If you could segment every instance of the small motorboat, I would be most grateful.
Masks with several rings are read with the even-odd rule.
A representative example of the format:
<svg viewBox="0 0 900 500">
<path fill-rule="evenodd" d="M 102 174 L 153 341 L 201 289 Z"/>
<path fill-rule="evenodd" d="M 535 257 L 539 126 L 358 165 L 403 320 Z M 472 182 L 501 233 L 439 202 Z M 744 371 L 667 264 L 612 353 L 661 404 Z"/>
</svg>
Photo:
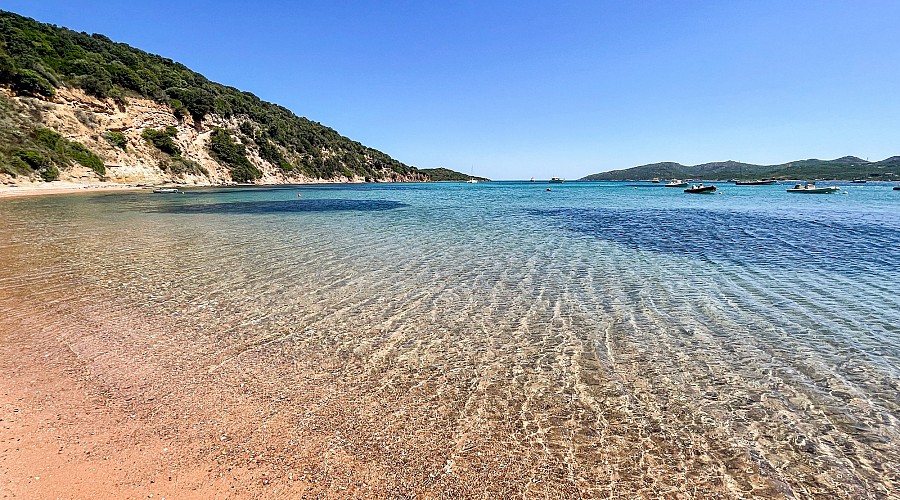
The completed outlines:
<svg viewBox="0 0 900 500">
<path fill-rule="evenodd" d="M 900 191 L 900 186 L 895 186 L 894 185 L 893 190 L 898 191 Z"/>
<path fill-rule="evenodd" d="M 553 183 L 563 183 L 564 181 L 564 179 L 559 177 L 551 177 L 550 181 L 548 182 Z"/>
<path fill-rule="evenodd" d="M 693 185 L 689 188 L 684 190 L 685 193 L 700 194 L 706 194 L 715 192 L 717 188 L 713 185 L 706 186 L 702 184 L 697 185 Z"/>
<path fill-rule="evenodd" d="M 177 193 L 181 192 L 176 188 L 157 188 L 152 190 L 152 192 L 158 194 L 162 194 Z"/>
<path fill-rule="evenodd" d="M 804 184 L 796 184 L 793 188 L 789 188 L 785 191 L 792 193 L 821 194 L 829 194 L 837 192 L 840 188 L 836 186 L 817 187 L 815 183 L 808 182 Z"/>
<path fill-rule="evenodd" d="M 686 187 L 689 185 L 688 182 L 682 181 L 678 179 L 674 179 L 664 185 L 664 187 Z"/>
</svg>

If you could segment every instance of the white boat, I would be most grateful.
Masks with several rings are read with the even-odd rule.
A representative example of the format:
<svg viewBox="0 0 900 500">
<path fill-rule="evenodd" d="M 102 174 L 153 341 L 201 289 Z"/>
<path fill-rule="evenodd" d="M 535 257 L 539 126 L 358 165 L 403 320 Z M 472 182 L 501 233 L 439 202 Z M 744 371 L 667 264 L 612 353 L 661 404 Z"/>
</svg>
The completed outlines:
<svg viewBox="0 0 900 500">
<path fill-rule="evenodd" d="M 180 191 L 176 188 L 157 188 L 152 190 L 152 192 L 158 194 L 175 193 L 179 193 Z"/>
<path fill-rule="evenodd" d="M 669 182 L 665 184 L 665 187 L 686 187 L 688 186 L 688 182 L 683 181 L 679 179 L 674 179 Z"/>
<path fill-rule="evenodd" d="M 564 181 L 564 179 L 559 177 L 551 177 L 550 181 L 548 182 L 553 183 L 563 183 Z"/>
<path fill-rule="evenodd" d="M 470 171 L 470 178 L 465 182 L 473 184 L 478 183 L 478 180 L 474 178 L 474 167 L 472 167 Z"/>
<path fill-rule="evenodd" d="M 804 184 L 796 184 L 793 188 L 789 188 L 785 191 L 793 193 L 820 194 L 828 194 L 836 192 L 841 188 L 835 186 L 817 187 L 814 182 L 808 182 Z"/>
</svg>

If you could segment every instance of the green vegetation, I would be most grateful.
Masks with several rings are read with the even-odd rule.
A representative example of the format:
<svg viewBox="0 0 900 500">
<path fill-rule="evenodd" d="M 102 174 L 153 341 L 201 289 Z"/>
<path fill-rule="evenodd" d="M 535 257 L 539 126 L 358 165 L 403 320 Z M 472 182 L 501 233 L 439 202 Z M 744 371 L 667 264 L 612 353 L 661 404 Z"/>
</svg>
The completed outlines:
<svg viewBox="0 0 900 500">
<path fill-rule="evenodd" d="M 177 136 L 177 128 L 170 126 L 161 131 L 148 128 L 142 132 L 142 137 L 149 143 L 153 145 L 162 152 L 172 156 L 180 156 L 181 152 L 180 148 L 173 142 L 173 137 Z"/>
<path fill-rule="evenodd" d="M 98 34 L 90 35 L 38 22 L 12 13 L 0 11 L 0 83 L 21 94 L 46 97 L 62 84 L 78 87 L 90 94 L 102 98 L 112 98 L 124 104 L 126 96 L 144 97 L 169 105 L 180 118 L 196 122 L 213 113 L 225 118 L 242 117 L 240 131 L 254 142 L 263 158 L 287 172 L 302 173 L 309 176 L 328 178 L 338 175 L 356 175 L 378 180 L 392 173 L 406 174 L 417 171 L 383 153 L 342 136 L 333 129 L 294 114 L 286 108 L 260 100 L 255 95 L 216 83 L 172 60 L 141 51 Z M 227 163 L 236 179 L 251 180 L 259 177 L 258 169 L 248 165 L 230 150 L 220 152 L 235 163 Z M 157 132 L 146 139 L 171 156 L 179 155 L 177 147 Z M 223 142 L 210 148 L 228 149 Z"/>
<path fill-rule="evenodd" d="M 90 168 L 101 175 L 106 175 L 105 166 L 102 160 L 95 154 L 79 143 L 74 141 L 65 141 L 68 143 L 67 156 L 79 163 Z"/>
<path fill-rule="evenodd" d="M 270 141 L 264 137 L 260 136 L 255 141 L 259 151 L 260 156 L 265 160 L 274 165 L 279 167 L 282 171 L 289 172 L 293 170 L 293 166 L 286 160 L 279 149 Z"/>
<path fill-rule="evenodd" d="M 427 175 L 432 181 L 466 181 L 472 179 L 480 181 L 489 181 L 489 179 L 480 177 L 476 177 L 441 167 L 430 169 L 419 169 L 419 171 Z"/>
<path fill-rule="evenodd" d="M 22 120 L 10 108 L 8 100 L 4 98 L 0 100 L 0 171 L 13 177 L 36 174 L 48 181 L 59 179 L 61 169 L 66 169 L 76 162 L 93 170 L 100 175 L 105 175 L 105 165 L 99 157 L 78 142 L 65 139 L 55 131 L 45 128 L 31 128 L 29 124 L 18 120 Z"/>
<path fill-rule="evenodd" d="M 44 180 L 58 180 L 61 171 L 69 168 L 75 163 L 91 168 L 101 176 L 105 175 L 106 170 L 103 162 L 98 156 L 76 141 L 67 140 L 58 133 L 48 128 L 34 127 L 34 122 L 30 115 L 14 108 L 12 101 L 0 93 L 0 172 L 12 177 L 37 175 Z"/>
<path fill-rule="evenodd" d="M 175 176 L 191 175 L 200 176 L 209 176 L 209 171 L 195 161 L 181 157 L 182 150 L 174 143 L 173 138 L 177 136 L 178 130 L 173 126 L 168 126 L 162 130 L 158 130 L 147 128 L 142 133 L 142 138 L 170 157 L 160 161 L 159 166 L 160 169 Z M 124 142 L 124 135 L 122 135 L 122 142 Z"/>
<path fill-rule="evenodd" d="M 119 131 L 110 130 L 104 133 L 104 138 L 112 145 L 116 147 L 125 151 L 127 146 L 127 140 L 124 134 Z"/>
<path fill-rule="evenodd" d="M 37 72 L 27 69 L 22 69 L 13 74 L 9 81 L 13 90 L 19 93 L 28 94 L 35 96 L 41 96 L 50 97 L 55 94 L 55 90 L 53 86 L 47 79 Z"/>
<path fill-rule="evenodd" d="M 200 176 L 209 176 L 209 172 L 207 169 L 196 162 L 182 157 L 173 157 L 167 160 L 164 160 L 159 163 L 159 168 L 175 176 L 189 175 Z"/>
<path fill-rule="evenodd" d="M 777 179 L 839 179 L 848 180 L 862 178 L 877 180 L 892 180 L 900 178 L 900 156 L 895 156 L 874 163 L 855 157 L 847 156 L 833 160 L 807 159 L 776 165 L 757 165 L 728 161 L 689 166 L 668 162 L 649 164 L 622 170 L 615 170 L 587 176 L 580 180 L 632 180 L 657 178 L 666 179 L 700 178 L 709 180 L 752 179 L 772 178 Z"/>
<path fill-rule="evenodd" d="M 245 146 L 234 142 L 228 132 L 220 128 L 216 128 L 210 136 L 209 149 L 212 156 L 218 161 L 229 167 L 230 172 L 232 179 L 236 182 L 250 182 L 259 178 L 262 176 L 262 172 L 246 158 L 246 153 Z"/>
<path fill-rule="evenodd" d="M 26 168 L 37 172 L 46 181 L 58 180 L 59 175 L 59 170 L 50 161 L 47 157 L 36 151 L 30 150 L 18 150 L 13 153 L 13 158 L 18 160 L 26 166 Z M 21 167 L 16 170 L 22 171 Z"/>
</svg>

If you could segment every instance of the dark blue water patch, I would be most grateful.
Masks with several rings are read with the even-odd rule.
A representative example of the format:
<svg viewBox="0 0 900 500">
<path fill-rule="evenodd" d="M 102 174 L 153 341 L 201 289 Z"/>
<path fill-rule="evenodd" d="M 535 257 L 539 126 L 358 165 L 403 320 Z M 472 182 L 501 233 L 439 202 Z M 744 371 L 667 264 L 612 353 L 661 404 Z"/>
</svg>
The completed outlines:
<svg viewBox="0 0 900 500">
<path fill-rule="evenodd" d="M 321 212 L 354 211 L 366 212 L 390 210 L 408 206 L 400 202 L 388 200 L 319 199 L 299 199 L 297 200 L 232 202 L 227 203 L 191 204 L 173 204 L 152 208 L 148 212 L 159 213 L 192 214 L 263 214 L 286 213 Z"/>
<path fill-rule="evenodd" d="M 900 272 L 900 229 L 894 226 L 885 226 L 860 222 L 797 219 L 781 215 L 686 209 L 592 209 L 558 208 L 532 211 L 537 215 L 549 218 L 561 227 L 572 232 L 613 242 L 635 249 L 694 257 L 704 260 L 734 263 L 859 273 L 874 271 Z"/>
<path fill-rule="evenodd" d="M 424 183 L 324 183 L 320 184 L 293 184 L 281 185 L 247 186 L 242 185 L 213 187 L 187 188 L 183 190 L 183 194 L 192 195 L 250 194 L 291 191 L 297 192 L 348 191 L 406 191 L 424 189 L 428 186 Z"/>
</svg>

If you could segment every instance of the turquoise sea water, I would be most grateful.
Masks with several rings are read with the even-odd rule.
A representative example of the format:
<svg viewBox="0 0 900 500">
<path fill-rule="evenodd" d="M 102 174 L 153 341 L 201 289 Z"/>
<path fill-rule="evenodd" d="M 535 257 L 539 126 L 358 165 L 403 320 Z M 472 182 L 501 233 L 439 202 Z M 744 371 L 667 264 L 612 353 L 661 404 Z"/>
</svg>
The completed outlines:
<svg viewBox="0 0 900 500">
<path fill-rule="evenodd" d="M 24 315 L 32 310 L 9 297 L 26 297 L 100 323 L 121 325 L 125 316 L 143 314 L 174 335 L 170 343 L 146 339 L 141 332 L 72 340 L 73 349 L 99 366 L 114 365 L 116 358 L 90 350 L 138 352 L 204 375 L 233 371 L 247 383 L 262 375 L 296 397 L 317 373 L 337 376 L 322 389 L 354 393 L 354 410 L 334 424 L 352 428 L 377 400 L 393 400 L 393 416 L 410 428 L 432 428 L 428 446 L 441 450 L 440 467 L 476 470 L 479 457 L 466 443 L 499 443 L 514 461 L 562 471 L 543 480 L 568 484 L 584 497 L 614 492 L 653 495 L 684 491 L 700 494 L 884 497 L 897 492 L 900 454 L 900 193 L 886 184 L 844 185 L 836 195 L 790 195 L 783 186 L 738 186 L 721 183 L 714 195 L 689 195 L 676 188 L 620 183 L 478 183 L 331 185 L 192 189 L 174 196 L 142 192 L 31 198 L 0 201 L 1 286 L 5 309 Z M 294 369 L 271 368 L 274 358 L 291 358 Z M 539 472 L 523 465 L 524 483 Z M 372 417 L 368 427 L 395 425 Z M 307 403 L 331 409 L 326 398 Z M 174 337 L 195 342 L 190 351 Z"/>
</svg>

